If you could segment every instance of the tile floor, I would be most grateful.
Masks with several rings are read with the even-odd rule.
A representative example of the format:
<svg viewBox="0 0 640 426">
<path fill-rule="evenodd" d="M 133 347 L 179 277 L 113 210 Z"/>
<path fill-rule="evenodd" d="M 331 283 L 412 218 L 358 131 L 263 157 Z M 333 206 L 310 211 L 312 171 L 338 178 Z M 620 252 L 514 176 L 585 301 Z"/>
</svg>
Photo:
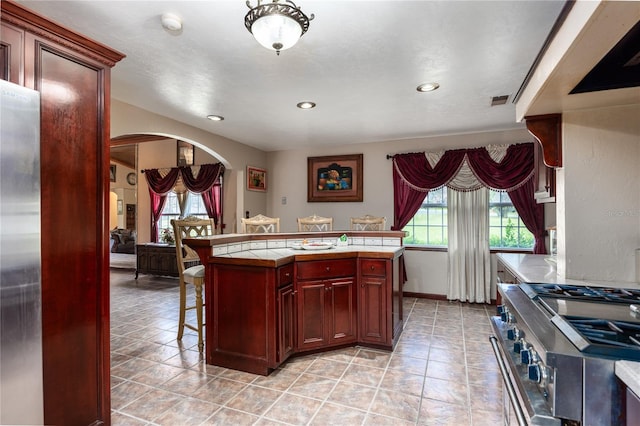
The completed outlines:
<svg viewBox="0 0 640 426">
<path fill-rule="evenodd" d="M 410 298 L 404 300 L 405 329 L 393 353 L 358 347 L 293 358 L 269 376 L 264 377 L 205 364 L 198 354 L 196 334 L 185 334 L 182 343 L 176 341 L 178 306 L 178 280 L 141 275 L 136 282 L 131 271 L 111 269 L 111 325 L 112 425 L 372 425 L 497 425 L 502 423 L 502 383 L 488 339 L 491 332 L 489 319 L 494 307 Z"/>
</svg>

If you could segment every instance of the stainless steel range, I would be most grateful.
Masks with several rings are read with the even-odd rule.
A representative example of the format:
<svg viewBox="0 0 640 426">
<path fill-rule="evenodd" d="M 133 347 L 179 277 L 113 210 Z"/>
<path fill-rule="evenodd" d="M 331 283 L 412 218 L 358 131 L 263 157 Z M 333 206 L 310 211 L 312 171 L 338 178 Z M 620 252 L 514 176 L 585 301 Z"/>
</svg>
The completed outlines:
<svg viewBox="0 0 640 426">
<path fill-rule="evenodd" d="M 495 335 L 490 338 L 504 381 L 510 404 L 504 404 L 507 410 L 511 409 L 520 425 L 589 425 L 598 426 L 623 424 L 624 420 L 622 389 L 614 374 L 614 362 L 619 359 L 640 360 L 640 290 L 529 283 L 517 285 L 498 284 L 503 305 L 498 306 L 498 316 L 491 318 Z M 510 416 L 505 414 L 507 424 Z"/>
</svg>

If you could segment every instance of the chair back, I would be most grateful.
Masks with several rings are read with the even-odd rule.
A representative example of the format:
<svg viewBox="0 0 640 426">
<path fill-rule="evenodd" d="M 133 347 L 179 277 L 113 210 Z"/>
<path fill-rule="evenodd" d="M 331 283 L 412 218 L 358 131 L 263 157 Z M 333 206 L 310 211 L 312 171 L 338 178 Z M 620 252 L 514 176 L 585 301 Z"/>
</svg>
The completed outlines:
<svg viewBox="0 0 640 426">
<path fill-rule="evenodd" d="M 172 219 L 171 222 L 174 232 L 178 269 L 181 277 L 184 271 L 186 263 L 200 260 L 198 254 L 191 248 L 183 244 L 183 239 L 188 238 L 201 237 L 214 235 L 215 231 L 215 227 L 213 219 L 202 219 L 194 216 L 190 216 L 184 219 Z"/>
<path fill-rule="evenodd" d="M 367 215 L 360 217 L 351 217 L 351 230 L 362 231 L 380 231 L 384 230 L 386 219 L 385 217 L 377 217 L 369 215 Z"/>
<path fill-rule="evenodd" d="M 272 218 L 259 214 L 251 218 L 241 218 L 241 233 L 279 233 L 279 218 Z"/>
<path fill-rule="evenodd" d="M 298 228 L 298 232 L 315 232 L 332 231 L 333 218 L 325 217 L 321 217 L 314 214 L 310 216 L 302 218 L 297 218 Z"/>
</svg>

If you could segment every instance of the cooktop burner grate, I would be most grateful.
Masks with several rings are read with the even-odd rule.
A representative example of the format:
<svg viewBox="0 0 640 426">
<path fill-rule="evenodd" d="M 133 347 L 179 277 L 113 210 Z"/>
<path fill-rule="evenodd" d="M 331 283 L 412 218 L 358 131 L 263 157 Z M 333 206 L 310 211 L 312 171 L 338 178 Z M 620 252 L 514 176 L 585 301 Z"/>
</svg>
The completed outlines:
<svg viewBox="0 0 640 426">
<path fill-rule="evenodd" d="M 536 296 L 546 296 L 567 299 L 575 299 L 587 301 L 623 303 L 629 304 L 640 303 L 640 290 L 634 289 L 616 288 L 589 286 L 578 286 L 563 284 L 534 284 L 529 283 L 521 285 L 528 287 L 529 291 L 524 291 L 532 298 Z"/>
<path fill-rule="evenodd" d="M 640 360 L 640 324 L 636 324 L 622 321 L 612 321 L 600 319 L 593 319 L 580 317 L 562 316 L 558 316 L 553 319 L 553 321 L 581 351 L 596 355 L 602 355 L 611 356 L 623 359 Z M 573 329 L 573 332 L 568 332 L 567 327 L 557 318 L 560 318 Z"/>
</svg>

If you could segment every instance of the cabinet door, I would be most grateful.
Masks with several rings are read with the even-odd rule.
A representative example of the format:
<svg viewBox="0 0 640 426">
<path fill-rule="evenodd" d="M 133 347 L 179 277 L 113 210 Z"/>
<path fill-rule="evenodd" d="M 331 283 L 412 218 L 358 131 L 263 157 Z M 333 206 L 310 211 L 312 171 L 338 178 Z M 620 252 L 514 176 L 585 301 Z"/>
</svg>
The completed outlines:
<svg viewBox="0 0 640 426">
<path fill-rule="evenodd" d="M 326 318 L 326 299 L 327 299 L 324 280 L 309 280 L 307 281 L 298 281 L 296 297 L 298 326 L 297 341 L 297 346 L 298 350 L 305 350 L 323 347 L 327 344 L 327 334 L 325 329 L 327 321 Z"/>
<path fill-rule="evenodd" d="M 387 331 L 386 308 L 387 304 L 386 291 L 386 278 L 382 277 L 363 275 L 360 280 L 359 301 L 359 336 L 360 341 L 370 343 L 385 343 L 387 339 Z"/>
<path fill-rule="evenodd" d="M 277 304 L 278 322 L 277 320 L 278 334 L 277 364 L 280 364 L 292 354 L 295 348 L 295 301 L 293 285 L 291 284 L 278 289 Z"/>
<path fill-rule="evenodd" d="M 23 85 L 23 58 L 22 53 L 24 50 L 24 31 L 14 27 L 7 23 L 3 23 L 0 29 L 0 78 L 16 84 Z"/>
<path fill-rule="evenodd" d="M 327 318 L 328 322 L 327 327 L 329 334 L 327 341 L 329 345 L 348 343 L 357 341 L 357 305 L 355 293 L 355 281 L 354 277 L 349 277 L 326 281 L 325 291 L 329 297 Z"/>
</svg>

